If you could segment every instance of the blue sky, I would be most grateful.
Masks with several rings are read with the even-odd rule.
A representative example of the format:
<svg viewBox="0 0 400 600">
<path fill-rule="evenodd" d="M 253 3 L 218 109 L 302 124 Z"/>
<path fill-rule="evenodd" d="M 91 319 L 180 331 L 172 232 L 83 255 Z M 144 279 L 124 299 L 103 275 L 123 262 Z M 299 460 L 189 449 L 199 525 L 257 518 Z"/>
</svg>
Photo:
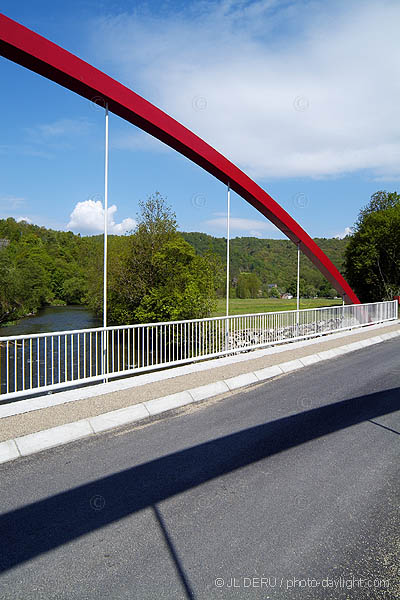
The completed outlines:
<svg viewBox="0 0 400 600">
<path fill-rule="evenodd" d="M 93 64 L 175 117 L 223 153 L 267 190 L 312 236 L 327 237 L 344 234 L 353 224 L 360 209 L 377 189 L 398 190 L 400 174 L 400 80 L 398 27 L 400 6 L 397 0 L 369 1 L 284 0 L 173 2 L 84 1 L 63 3 L 2 0 L 2 12 Z M 88 101 L 8 61 L 1 59 L 0 217 L 24 218 L 41 225 L 88 234 L 100 231 L 102 219 L 104 152 L 104 112 Z M 225 236 L 226 187 L 189 161 L 117 117 L 110 115 L 109 219 L 111 232 L 122 233 L 134 227 L 139 200 L 158 190 L 174 208 L 181 229 Z M 232 194 L 232 234 L 279 238 L 284 236 L 251 206 Z"/>
</svg>

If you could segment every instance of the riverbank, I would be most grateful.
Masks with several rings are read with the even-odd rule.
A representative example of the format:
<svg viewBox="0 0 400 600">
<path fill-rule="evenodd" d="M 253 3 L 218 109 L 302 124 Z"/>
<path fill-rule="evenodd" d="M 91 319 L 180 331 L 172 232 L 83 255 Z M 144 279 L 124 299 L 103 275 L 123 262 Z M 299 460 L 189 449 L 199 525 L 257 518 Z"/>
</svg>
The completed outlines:
<svg viewBox="0 0 400 600">
<path fill-rule="evenodd" d="M 9 327 L 17 325 L 21 320 L 30 317 L 35 316 L 42 309 L 40 308 L 27 313 L 18 316 L 8 321 L 0 321 L 0 327 Z M 49 304 L 41 308 L 51 307 L 58 307 L 62 306 L 63 307 L 67 306 L 67 303 L 62 300 L 56 300 L 50 304 Z"/>
<path fill-rule="evenodd" d="M 56 305 L 54 306 L 47 306 L 39 310 L 34 314 L 28 315 L 15 322 L 6 324 L 0 325 L 0 337 L 41 333 L 45 333 L 55 331 L 61 331 L 92 328 L 101 326 L 101 320 L 96 317 L 86 306 L 78 305 Z"/>
</svg>

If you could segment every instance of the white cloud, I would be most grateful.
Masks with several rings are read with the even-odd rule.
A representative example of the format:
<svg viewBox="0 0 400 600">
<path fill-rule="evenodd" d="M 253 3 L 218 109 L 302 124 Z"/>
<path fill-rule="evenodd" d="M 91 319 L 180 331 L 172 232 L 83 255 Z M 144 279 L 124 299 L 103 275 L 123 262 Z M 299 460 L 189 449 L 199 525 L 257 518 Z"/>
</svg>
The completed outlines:
<svg viewBox="0 0 400 600">
<path fill-rule="evenodd" d="M 268 221 L 262 221 L 254 219 L 231 217 L 230 220 L 230 229 L 233 231 L 237 231 L 248 232 L 251 236 L 258 237 L 262 237 L 262 232 L 269 231 L 267 232 L 277 231 L 276 227 Z M 221 230 L 226 231 L 227 225 L 227 218 L 220 213 L 215 213 L 215 217 L 204 222 L 204 225 Z"/>
<path fill-rule="evenodd" d="M 19 208 L 25 205 L 26 203 L 25 198 L 11 195 L 0 195 L 0 209 L 5 209 L 7 210 Z"/>
<path fill-rule="evenodd" d="M 16 216 L 19 212 L 28 208 L 27 203 L 25 198 L 19 196 L 9 195 L 0 195 L 0 218 L 6 218 L 10 217 L 14 218 L 17 222 L 24 221 L 28 223 L 32 223 L 32 220 L 30 218 L 23 216 Z"/>
<path fill-rule="evenodd" d="M 96 234 L 104 231 L 104 210 L 102 202 L 98 200 L 89 199 L 89 200 L 78 202 L 70 215 L 70 220 L 67 225 L 67 229 L 82 233 L 89 233 Z M 121 235 L 132 230 L 136 227 L 136 221 L 131 218 L 127 218 L 119 223 L 115 223 L 114 216 L 117 210 L 117 205 L 112 205 L 108 210 L 108 230 L 110 234 Z"/>
<path fill-rule="evenodd" d="M 27 129 L 27 131 L 31 137 L 36 139 L 39 138 L 48 140 L 53 138 L 86 134 L 91 129 L 91 124 L 87 119 L 83 118 L 77 119 L 63 118 L 49 123 L 39 124 L 31 128 Z"/>
<path fill-rule="evenodd" d="M 344 231 L 334 236 L 335 238 L 342 239 L 346 237 L 347 235 L 351 235 L 352 233 L 352 228 L 350 227 L 345 227 Z"/>
<path fill-rule="evenodd" d="M 33 146 L 35 145 L 19 143 L 17 144 L 0 144 L 0 154 L 14 155 L 19 156 L 31 156 L 50 159 L 54 156 L 51 153 L 39 150 Z"/>
<path fill-rule="evenodd" d="M 113 134 L 111 145 L 111 149 L 126 150 L 145 150 L 165 153 L 172 150 L 161 142 L 144 132 L 140 131 L 132 131 L 128 133 L 126 132 L 122 133 L 117 131 L 118 132 Z"/>
<path fill-rule="evenodd" d="M 316 177 L 335 176 L 367 169 L 376 177 L 392 177 L 400 174 L 400 122 L 398 105 L 400 78 L 398 24 L 400 20 L 400 4 L 398 0 L 334 1 L 328 3 L 321 0 L 258 0 L 247 3 L 222 0 L 218 2 L 195 3 L 176 13 L 164 12 L 159 18 L 143 11 L 96 20 L 93 29 L 93 48 L 100 58 L 108 56 L 115 76 L 186 125 L 253 176 L 262 178 L 311 176 Z"/>
</svg>

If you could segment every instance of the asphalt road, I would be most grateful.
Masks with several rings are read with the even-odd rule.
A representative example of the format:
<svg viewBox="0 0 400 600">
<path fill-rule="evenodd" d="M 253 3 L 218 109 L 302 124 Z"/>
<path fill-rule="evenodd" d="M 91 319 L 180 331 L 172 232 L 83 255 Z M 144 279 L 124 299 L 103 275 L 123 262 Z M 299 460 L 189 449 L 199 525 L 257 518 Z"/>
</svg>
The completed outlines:
<svg viewBox="0 0 400 600">
<path fill-rule="evenodd" d="M 186 409 L 139 427 L 129 427 L 0 466 L 0 599 L 9 599 L 202 599 L 391 599 L 400 598 L 400 340 L 396 339 L 294 372 L 236 394 Z"/>
</svg>

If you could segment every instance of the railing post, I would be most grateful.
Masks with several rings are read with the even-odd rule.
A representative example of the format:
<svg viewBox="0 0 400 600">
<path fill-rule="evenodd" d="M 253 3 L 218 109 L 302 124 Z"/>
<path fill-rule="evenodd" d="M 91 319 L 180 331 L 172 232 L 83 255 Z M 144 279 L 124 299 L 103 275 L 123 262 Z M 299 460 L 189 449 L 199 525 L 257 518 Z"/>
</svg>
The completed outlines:
<svg viewBox="0 0 400 600">
<path fill-rule="evenodd" d="M 342 294 L 342 322 L 344 321 L 345 317 L 345 307 L 344 294 Z"/>
</svg>

